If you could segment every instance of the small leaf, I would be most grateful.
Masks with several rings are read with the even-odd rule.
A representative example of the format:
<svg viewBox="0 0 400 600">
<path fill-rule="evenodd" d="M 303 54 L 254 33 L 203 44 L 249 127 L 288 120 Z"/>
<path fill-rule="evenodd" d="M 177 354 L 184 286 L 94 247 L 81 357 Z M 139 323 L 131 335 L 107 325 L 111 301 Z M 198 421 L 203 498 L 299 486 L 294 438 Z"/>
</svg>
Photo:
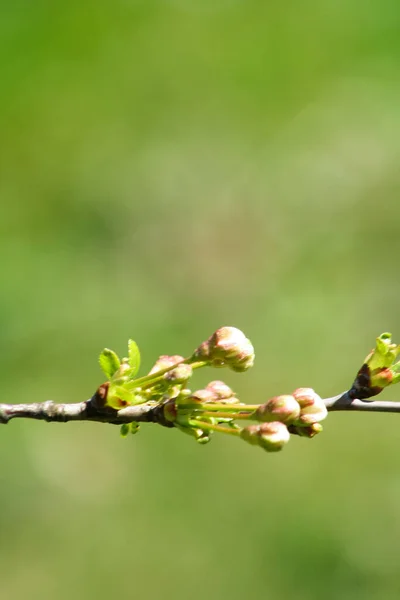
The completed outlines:
<svg viewBox="0 0 400 600">
<path fill-rule="evenodd" d="M 139 423 L 135 422 L 131 422 L 130 425 L 130 430 L 131 434 L 136 434 L 139 430 L 140 426 Z"/>
<path fill-rule="evenodd" d="M 112 396 L 121 400 L 129 404 L 132 404 L 134 400 L 134 395 L 132 392 L 121 386 L 115 386 L 113 384 L 109 391 L 109 395 L 111 394 Z"/>
<path fill-rule="evenodd" d="M 129 364 L 131 368 L 129 375 L 131 378 L 135 377 L 139 370 L 141 361 L 139 348 L 134 340 L 130 339 L 128 343 L 129 357 Z"/>
<path fill-rule="evenodd" d="M 113 351 L 107 348 L 106 348 L 100 353 L 99 360 L 100 366 L 107 378 L 110 379 L 120 367 L 120 360 L 117 354 Z"/>
<path fill-rule="evenodd" d="M 120 432 L 121 437 L 125 438 L 126 437 L 127 437 L 130 432 L 130 425 L 129 423 L 125 423 L 121 425 Z"/>
<path fill-rule="evenodd" d="M 391 367 L 394 363 L 399 354 L 399 346 L 391 342 L 391 333 L 382 333 L 376 340 L 376 346 L 364 361 L 369 367 L 371 371 L 384 368 Z"/>
</svg>

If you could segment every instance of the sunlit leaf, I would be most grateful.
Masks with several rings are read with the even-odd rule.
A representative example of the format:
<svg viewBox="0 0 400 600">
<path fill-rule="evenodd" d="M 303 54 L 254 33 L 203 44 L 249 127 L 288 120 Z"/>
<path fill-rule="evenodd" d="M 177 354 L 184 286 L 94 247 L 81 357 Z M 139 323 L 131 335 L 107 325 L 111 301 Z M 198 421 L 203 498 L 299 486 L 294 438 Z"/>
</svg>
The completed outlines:
<svg viewBox="0 0 400 600">
<path fill-rule="evenodd" d="M 117 354 L 113 351 L 107 348 L 105 348 L 101 353 L 99 357 L 99 363 L 101 368 L 109 380 L 120 367 L 120 360 Z"/>
<path fill-rule="evenodd" d="M 128 343 L 129 357 L 129 364 L 131 368 L 129 375 L 131 378 L 135 377 L 139 370 L 141 360 L 139 348 L 134 340 L 130 339 Z"/>
</svg>

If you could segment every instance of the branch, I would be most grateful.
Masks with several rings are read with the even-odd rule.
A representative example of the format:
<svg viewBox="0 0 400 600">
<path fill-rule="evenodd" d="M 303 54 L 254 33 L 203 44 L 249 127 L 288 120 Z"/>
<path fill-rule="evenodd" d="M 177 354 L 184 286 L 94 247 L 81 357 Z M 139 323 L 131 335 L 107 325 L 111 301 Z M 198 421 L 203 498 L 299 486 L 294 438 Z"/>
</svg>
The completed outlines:
<svg viewBox="0 0 400 600">
<path fill-rule="evenodd" d="M 348 392 L 343 393 L 343 394 L 330 398 L 324 400 L 324 403 L 329 412 L 334 411 L 350 411 L 373 412 L 400 413 L 400 402 L 392 401 L 365 401 L 357 399 L 351 399 Z"/>
<path fill-rule="evenodd" d="M 149 403 L 123 408 L 119 410 L 115 410 L 108 407 L 99 409 L 92 399 L 83 402 L 68 404 L 58 404 L 50 400 L 42 403 L 20 404 L 0 404 L 0 424 L 6 424 L 11 420 L 17 418 L 23 418 L 53 422 L 88 421 L 106 423 L 116 425 L 133 422 L 153 422 L 163 426 L 172 427 L 172 423 L 165 420 L 159 404 Z M 368 402 L 357 399 L 350 399 L 348 392 L 322 400 L 329 412 L 336 411 L 354 411 L 400 413 L 400 402 L 390 401 L 376 401 Z M 244 411 L 247 405 L 242 405 Z"/>
<path fill-rule="evenodd" d="M 130 406 L 119 410 L 115 410 L 109 407 L 102 408 L 98 408 L 92 398 L 84 402 L 69 404 L 58 404 L 51 401 L 47 401 L 42 403 L 22 404 L 0 404 L 0 424 L 7 424 L 11 419 L 18 418 L 24 418 L 54 422 L 85 421 L 89 421 L 107 423 L 117 425 L 134 422 L 154 422 L 164 426 L 171 427 L 171 423 L 165 422 L 160 406 L 153 403 L 142 404 L 137 406 Z"/>
<path fill-rule="evenodd" d="M 140 422 L 151 422 L 186 433 L 201 444 L 207 443 L 215 433 L 224 433 L 271 452 L 281 450 L 293 436 L 312 438 L 324 430 L 321 424 L 332 411 L 354 411 L 400 413 L 400 402 L 370 400 L 390 385 L 400 382 L 400 345 L 393 344 L 389 333 L 382 334 L 376 340 L 376 346 L 365 359 L 348 391 L 324 400 L 311 388 L 297 388 L 292 393 L 274 396 L 262 404 L 243 404 L 227 384 L 219 380 L 210 381 L 205 388 L 193 391 L 187 386 L 195 370 L 204 367 L 227 367 L 236 372 L 245 372 L 254 365 L 255 352 L 250 340 L 239 330 L 233 327 L 222 327 L 200 344 L 189 357 L 161 355 L 147 375 L 137 377 L 140 361 L 139 349 L 133 339 L 128 342 L 128 357 L 120 359 L 114 351 L 104 348 L 98 360 L 107 380 L 88 401 L 72 404 L 57 404 L 52 401 L 28 404 L 0 404 L 0 424 L 6 424 L 13 418 L 27 418 L 51 422 L 90 421 L 120 425 L 122 437 L 138 432 Z"/>
</svg>

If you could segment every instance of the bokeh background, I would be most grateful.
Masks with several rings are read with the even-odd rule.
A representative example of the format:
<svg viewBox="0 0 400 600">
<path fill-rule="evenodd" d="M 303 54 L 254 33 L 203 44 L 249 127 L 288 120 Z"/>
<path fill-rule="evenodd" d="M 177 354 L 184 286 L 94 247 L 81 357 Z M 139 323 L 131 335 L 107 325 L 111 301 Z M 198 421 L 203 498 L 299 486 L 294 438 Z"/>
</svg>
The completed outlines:
<svg viewBox="0 0 400 600">
<path fill-rule="evenodd" d="M 198 374 L 198 386 L 223 375 L 244 401 L 254 403 L 301 386 L 311 386 L 327 397 L 347 388 L 378 333 L 389 330 L 400 341 L 398 256 L 400 251 L 400 9 L 397 0 L 370 2 L 335 0 L 268 2 L 261 0 L 97 0 L 60 2 L 15 0 L 0 3 L 0 253 L 0 344 L 2 401 L 78 401 L 88 398 L 103 380 L 96 359 L 104 345 L 124 354 L 129 336 L 141 345 L 144 373 L 160 353 L 187 354 L 219 326 L 231 324 L 244 330 L 257 348 L 256 367 L 245 375 L 223 372 Z M 1 597 L 8 600 L 49 600 L 128 598 L 317 600 L 398 599 L 400 594 L 400 436 L 397 416 L 337 413 L 329 417 L 323 434 L 314 440 L 294 439 L 280 455 L 268 455 L 237 440 L 217 438 L 204 448 L 177 432 L 144 425 L 139 435 L 123 441 L 113 426 L 83 423 L 63 425 L 16 421 L 0 430 L 0 563 Z M 385 392 L 385 399 L 400 399 L 400 388 Z"/>
</svg>

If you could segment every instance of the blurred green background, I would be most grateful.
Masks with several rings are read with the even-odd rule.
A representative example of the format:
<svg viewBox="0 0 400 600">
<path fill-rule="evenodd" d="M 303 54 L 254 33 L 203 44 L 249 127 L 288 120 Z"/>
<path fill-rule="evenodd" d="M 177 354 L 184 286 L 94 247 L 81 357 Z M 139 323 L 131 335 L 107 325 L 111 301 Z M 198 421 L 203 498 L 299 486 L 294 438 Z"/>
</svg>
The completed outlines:
<svg viewBox="0 0 400 600">
<path fill-rule="evenodd" d="M 247 0 L 97 0 L 64 2 L 4 0 L 0 8 L 0 252 L 0 340 L 2 401 L 80 401 L 90 396 L 102 380 L 96 357 L 105 345 L 123 354 L 130 335 L 141 345 L 145 373 L 160 353 L 187 354 L 222 324 L 242 328 L 257 348 L 256 367 L 244 375 L 225 372 L 198 374 L 198 385 L 220 376 L 251 404 L 299 386 L 312 386 L 325 397 L 346 389 L 377 335 L 388 330 L 400 339 L 398 256 L 400 251 L 400 8 L 397 0 L 373 2 L 334 0 L 277 1 Z M 269 455 L 236 440 L 217 438 L 204 448 L 177 432 L 144 425 L 139 435 L 123 441 L 113 426 L 83 423 L 63 425 L 16 421 L 0 430 L 0 558 L 1 598 L 50 600 L 126 598 L 166 599 L 273 598 L 277 600 L 349 599 L 394 600 L 400 596 L 400 442 L 397 416 L 337 413 L 329 417 L 323 434 L 314 440 L 294 439 L 280 455 Z M 396 387 L 383 395 L 387 399 L 400 398 Z"/>
</svg>

